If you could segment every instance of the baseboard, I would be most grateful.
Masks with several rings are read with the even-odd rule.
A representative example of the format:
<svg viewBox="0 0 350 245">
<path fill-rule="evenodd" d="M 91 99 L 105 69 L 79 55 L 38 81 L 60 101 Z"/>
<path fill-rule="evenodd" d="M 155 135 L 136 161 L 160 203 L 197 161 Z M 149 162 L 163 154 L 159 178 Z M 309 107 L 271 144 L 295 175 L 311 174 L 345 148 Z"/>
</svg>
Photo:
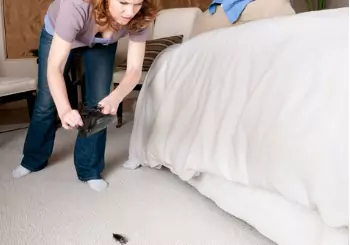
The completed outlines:
<svg viewBox="0 0 350 245">
<path fill-rule="evenodd" d="M 8 124 L 0 125 L 0 132 L 10 131 L 20 129 L 26 129 L 29 125 L 29 123 L 17 123 L 15 124 Z"/>
</svg>

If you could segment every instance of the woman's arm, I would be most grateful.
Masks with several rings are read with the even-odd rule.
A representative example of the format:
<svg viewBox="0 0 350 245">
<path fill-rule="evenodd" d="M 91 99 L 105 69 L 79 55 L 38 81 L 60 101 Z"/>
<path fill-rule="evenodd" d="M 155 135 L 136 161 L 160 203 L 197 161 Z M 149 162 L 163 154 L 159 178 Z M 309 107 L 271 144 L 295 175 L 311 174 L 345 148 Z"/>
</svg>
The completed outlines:
<svg viewBox="0 0 350 245">
<path fill-rule="evenodd" d="M 82 125 L 82 121 L 78 111 L 72 109 L 68 97 L 65 83 L 63 73 L 67 60 L 69 53 L 70 55 L 71 48 L 77 34 L 83 27 L 87 20 L 87 9 L 85 5 L 73 0 L 66 0 L 52 4 L 59 4 L 59 12 L 57 16 L 54 30 L 55 32 L 52 40 L 48 57 L 47 74 L 48 85 L 62 124 L 65 129 L 72 129 L 79 125 Z"/>
<path fill-rule="evenodd" d="M 145 52 L 145 42 L 135 42 L 130 40 L 129 42 L 127 60 L 127 67 L 126 72 L 119 85 L 112 93 L 111 95 L 121 101 L 131 92 L 138 83 L 141 77 L 142 73 L 142 68 Z"/>
<path fill-rule="evenodd" d="M 68 56 L 71 50 L 72 44 L 64 40 L 55 34 L 52 41 L 48 58 L 47 73 L 48 85 L 59 115 L 62 125 L 66 129 L 71 129 L 83 124 L 82 120 L 77 110 L 72 110 L 69 100 L 63 75 L 63 73 Z"/>
<path fill-rule="evenodd" d="M 62 39 L 56 34 L 53 37 L 52 43 L 50 49 L 48 60 L 47 71 L 48 85 L 58 112 L 60 118 L 66 113 L 71 110 L 71 105 L 70 105 L 64 80 L 63 73 L 66 62 L 71 49 L 71 43 L 68 42 Z"/>
<path fill-rule="evenodd" d="M 145 42 L 137 42 L 130 40 L 129 42 L 127 60 L 127 67 L 126 72 L 118 86 L 115 90 L 111 92 L 109 96 L 108 96 L 99 103 L 103 108 L 103 113 L 109 114 L 115 114 L 118 106 L 121 101 L 131 92 L 138 83 L 141 77 L 142 73 L 142 68 L 145 52 Z"/>
</svg>

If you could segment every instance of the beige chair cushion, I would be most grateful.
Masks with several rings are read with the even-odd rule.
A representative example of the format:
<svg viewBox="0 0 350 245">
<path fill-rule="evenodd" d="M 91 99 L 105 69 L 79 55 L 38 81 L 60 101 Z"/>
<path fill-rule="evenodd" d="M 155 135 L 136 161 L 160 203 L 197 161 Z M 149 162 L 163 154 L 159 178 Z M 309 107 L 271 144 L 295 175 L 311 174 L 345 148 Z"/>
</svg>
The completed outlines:
<svg viewBox="0 0 350 245">
<path fill-rule="evenodd" d="M 255 0 L 247 5 L 245 9 L 238 20 L 233 24 L 230 23 L 223 9 L 220 5 L 217 6 L 216 11 L 212 16 L 207 9 L 203 14 L 198 16 L 196 20 L 190 36 L 192 38 L 202 33 L 210 31 L 215 29 L 228 27 L 245 23 L 250 21 L 262 19 L 295 14 L 295 12 L 291 5 L 290 0 Z"/>
<path fill-rule="evenodd" d="M 36 90 L 36 87 L 37 83 L 36 79 L 28 77 L 0 77 L 0 97 L 29 91 Z"/>
</svg>

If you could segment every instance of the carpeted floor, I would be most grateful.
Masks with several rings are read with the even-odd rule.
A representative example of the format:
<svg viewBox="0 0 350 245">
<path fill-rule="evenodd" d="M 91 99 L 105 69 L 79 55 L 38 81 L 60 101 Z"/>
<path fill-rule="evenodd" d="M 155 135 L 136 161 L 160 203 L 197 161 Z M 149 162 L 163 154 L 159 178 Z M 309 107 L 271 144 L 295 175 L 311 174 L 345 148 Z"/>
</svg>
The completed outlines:
<svg viewBox="0 0 350 245">
<path fill-rule="evenodd" d="M 107 164 L 105 174 L 110 185 L 107 191 L 99 193 L 93 191 L 85 184 L 77 180 L 72 159 L 72 151 L 74 144 L 75 134 L 62 129 L 58 130 L 53 157 L 49 166 L 41 172 L 35 173 L 18 180 L 11 179 L 11 171 L 21 161 L 21 155 L 26 129 L 0 135 L 0 244 L 7 245 L 104 245 L 119 244 L 112 239 L 112 232 L 126 235 L 130 245 L 270 245 L 274 244 L 245 223 L 227 214 L 218 208 L 214 203 L 202 196 L 194 189 L 168 171 L 143 168 L 133 171 L 124 169 L 120 166 L 127 158 L 127 152 L 132 123 L 129 118 L 129 122 L 119 129 L 112 126 L 109 130 L 106 157 Z"/>
</svg>

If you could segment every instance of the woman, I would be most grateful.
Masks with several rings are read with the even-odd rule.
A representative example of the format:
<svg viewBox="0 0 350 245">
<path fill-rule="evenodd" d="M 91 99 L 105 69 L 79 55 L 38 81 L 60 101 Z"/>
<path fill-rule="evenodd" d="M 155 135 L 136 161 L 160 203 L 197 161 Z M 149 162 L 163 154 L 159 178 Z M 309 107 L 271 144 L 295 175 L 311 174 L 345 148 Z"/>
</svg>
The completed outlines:
<svg viewBox="0 0 350 245">
<path fill-rule="evenodd" d="M 73 52 L 81 52 L 84 64 L 85 76 L 85 104 L 89 107 L 100 105 L 104 114 L 115 114 L 119 104 L 127 94 L 133 90 L 141 76 L 147 33 L 146 28 L 155 18 L 156 10 L 149 0 L 56 0 L 50 5 L 44 20 L 44 26 L 40 35 L 38 80 L 37 97 L 33 115 L 28 131 L 23 152 L 24 156 L 20 165 L 13 172 L 13 176 L 17 178 L 22 177 L 34 171 L 42 170 L 47 164 L 53 150 L 56 128 L 56 118 L 57 112 L 64 129 L 74 129 L 82 125 L 82 120 L 77 110 L 72 109 L 68 99 L 63 73 L 65 65 L 69 62 Z M 100 191 L 106 189 L 108 184 L 100 177 L 105 165 L 104 159 L 106 140 L 106 129 L 86 138 L 77 137 L 74 152 L 74 161 L 78 178 L 82 181 L 86 181 L 93 190 Z M 110 91 L 113 74 L 116 48 L 118 39 L 129 34 L 129 41 L 127 71 L 120 84 L 114 91 Z"/>
</svg>

